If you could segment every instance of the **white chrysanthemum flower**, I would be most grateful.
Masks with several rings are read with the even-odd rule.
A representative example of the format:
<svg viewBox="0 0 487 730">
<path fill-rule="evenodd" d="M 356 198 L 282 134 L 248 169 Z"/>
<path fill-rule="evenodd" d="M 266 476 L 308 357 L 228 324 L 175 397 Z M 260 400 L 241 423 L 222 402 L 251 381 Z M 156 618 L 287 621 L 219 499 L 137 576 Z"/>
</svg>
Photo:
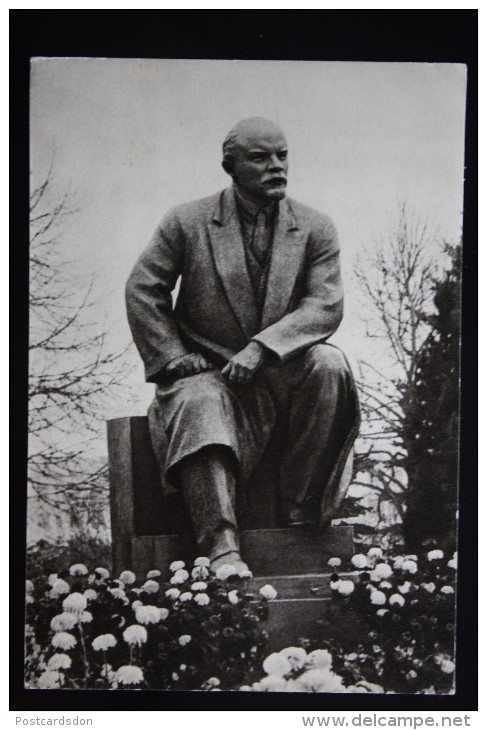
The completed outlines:
<svg viewBox="0 0 487 730">
<path fill-rule="evenodd" d="M 148 572 L 146 576 L 147 579 L 157 579 L 161 577 L 161 571 L 157 569 L 153 569 L 149 571 Z"/>
<path fill-rule="evenodd" d="M 95 651 L 106 651 L 110 648 L 114 648 L 117 644 L 117 640 L 113 634 L 103 634 L 96 637 L 92 642 L 92 646 Z"/>
<path fill-rule="evenodd" d="M 382 579 L 383 581 L 383 577 L 373 569 L 370 572 L 370 579 L 372 582 L 379 583 Z"/>
<path fill-rule="evenodd" d="M 209 567 L 210 563 L 210 562 L 209 558 L 202 556 L 198 557 L 194 560 L 194 566 L 199 567 Z"/>
<path fill-rule="evenodd" d="M 147 631 L 145 627 L 137 624 L 134 624 L 126 628 L 123 633 L 123 637 L 126 642 L 131 645 L 138 645 L 140 646 L 147 641 Z"/>
<path fill-rule="evenodd" d="M 174 585 L 178 585 L 183 584 L 189 577 L 189 572 L 183 569 L 177 569 L 174 573 L 169 582 Z"/>
<path fill-rule="evenodd" d="M 443 551 L 439 549 L 434 549 L 436 550 L 432 550 L 427 553 L 427 559 L 430 561 L 438 560 L 443 559 L 444 555 Z"/>
<path fill-rule="evenodd" d="M 116 587 L 115 588 L 111 588 L 110 587 L 109 592 L 115 599 L 123 601 L 126 605 L 128 603 L 128 599 L 127 598 L 124 590 L 120 588 Z"/>
<path fill-rule="evenodd" d="M 458 562 L 457 553 L 455 552 L 452 558 L 448 561 L 447 565 L 451 568 L 456 570 L 458 567 Z"/>
<path fill-rule="evenodd" d="M 230 603 L 234 605 L 238 603 L 239 601 L 237 590 L 232 590 L 227 593 L 227 596 Z"/>
<path fill-rule="evenodd" d="M 450 594 L 454 594 L 455 590 L 452 586 L 446 585 L 440 589 L 440 592 L 446 595 Z"/>
<path fill-rule="evenodd" d="M 108 570 L 106 568 L 102 567 L 97 567 L 94 572 L 99 579 L 104 580 L 108 579 L 110 574 Z"/>
<path fill-rule="evenodd" d="M 62 605 L 64 610 L 69 612 L 82 613 L 86 609 L 87 605 L 87 600 L 85 596 L 80 593 L 76 592 L 67 596 L 64 600 Z"/>
<path fill-rule="evenodd" d="M 376 558 L 382 557 L 383 553 L 382 549 L 378 547 L 372 547 L 368 550 L 367 555 L 370 557 L 378 557 Z"/>
<path fill-rule="evenodd" d="M 293 670 L 298 670 L 304 667 L 308 657 L 306 651 L 301 647 L 297 647 L 291 646 L 283 649 L 278 653 L 285 657 L 290 664 Z"/>
<path fill-rule="evenodd" d="M 291 664 L 287 658 L 280 653 L 272 653 L 263 661 L 263 668 L 267 675 L 282 677 L 289 673 L 292 669 Z"/>
<path fill-rule="evenodd" d="M 37 686 L 41 689 L 55 689 L 61 687 L 61 676 L 58 671 L 50 670 L 46 670 L 39 677 Z"/>
<path fill-rule="evenodd" d="M 84 597 L 86 598 L 88 602 L 96 599 L 98 596 L 97 592 L 91 588 L 87 588 L 83 593 Z"/>
<path fill-rule="evenodd" d="M 302 674 L 295 682 L 307 692 L 324 692 L 335 693 L 347 691 L 343 684 L 342 678 L 331 671 L 326 669 L 310 669 Z"/>
<path fill-rule="evenodd" d="M 405 556 L 405 560 L 411 560 L 415 562 L 419 561 L 418 560 L 418 558 L 417 554 L 409 554 Z"/>
<path fill-rule="evenodd" d="M 93 616 L 91 612 L 87 611 L 84 611 L 79 614 L 78 619 L 80 623 L 89 623 L 93 620 Z"/>
<path fill-rule="evenodd" d="M 216 578 L 223 581 L 227 580 L 230 576 L 236 575 L 237 571 L 234 565 L 228 564 L 224 564 L 218 568 L 216 572 Z"/>
<path fill-rule="evenodd" d="M 393 573 L 392 569 L 388 563 L 383 562 L 381 563 L 377 563 L 374 569 L 374 573 L 375 573 L 382 579 L 388 579 Z"/>
<path fill-rule="evenodd" d="M 218 677 L 210 677 L 204 684 L 210 688 L 219 686 L 221 683 Z"/>
<path fill-rule="evenodd" d="M 363 569 L 363 568 L 367 567 L 368 563 L 367 557 L 364 555 L 359 553 L 352 556 L 351 561 L 353 566 L 359 569 Z"/>
<path fill-rule="evenodd" d="M 433 582 L 429 582 L 427 583 L 421 583 L 420 586 L 429 593 L 433 593 L 435 591 L 436 587 L 435 583 Z"/>
<path fill-rule="evenodd" d="M 143 605 L 135 608 L 135 613 L 136 619 L 139 624 L 143 624 L 145 625 L 158 623 L 161 619 L 160 611 L 158 607 L 150 605 Z"/>
<path fill-rule="evenodd" d="M 370 599 L 372 604 L 375 605 L 383 605 L 386 603 L 387 599 L 386 595 L 382 592 L 377 590 L 373 590 L 370 594 Z"/>
<path fill-rule="evenodd" d="M 180 594 L 179 599 L 182 602 L 192 601 L 193 595 L 191 592 L 187 591 Z"/>
<path fill-rule="evenodd" d="M 113 589 L 117 588 L 123 590 L 125 589 L 125 585 L 123 581 L 120 579 L 113 579 L 111 588 Z"/>
<path fill-rule="evenodd" d="M 73 648 L 76 644 L 76 638 L 71 634 L 64 631 L 55 633 L 51 640 L 51 644 L 56 648 L 64 650 L 68 650 Z"/>
<path fill-rule="evenodd" d="M 398 591 L 402 594 L 407 594 L 411 589 L 412 584 L 408 581 L 406 581 L 402 584 L 397 586 Z"/>
<path fill-rule="evenodd" d="M 142 590 L 148 593 L 155 593 L 159 590 L 160 586 L 159 583 L 153 580 L 148 580 L 142 585 Z"/>
<path fill-rule="evenodd" d="M 59 580 L 58 574 L 57 573 L 53 573 L 48 576 L 48 581 L 47 579 L 48 584 L 52 587 L 57 580 Z"/>
<path fill-rule="evenodd" d="M 167 590 L 166 589 L 165 595 L 172 600 L 175 600 L 180 596 L 181 592 L 179 589 L 175 588 L 171 588 Z"/>
<path fill-rule="evenodd" d="M 198 593 L 194 595 L 194 600 L 198 605 L 203 606 L 207 605 L 210 603 L 210 599 L 208 595 L 205 593 Z"/>
<path fill-rule="evenodd" d="M 30 604 L 34 603 L 34 599 L 32 595 L 30 594 L 26 594 L 25 598 L 25 602 L 26 604 Z"/>
<path fill-rule="evenodd" d="M 56 598 L 62 595 L 69 593 L 70 587 L 68 583 L 62 579 L 58 579 L 53 582 L 52 587 L 50 591 L 50 597 Z"/>
<path fill-rule="evenodd" d="M 417 564 L 414 560 L 410 559 L 406 559 L 402 565 L 402 570 L 411 574 L 415 574 L 416 573 L 418 569 Z"/>
<path fill-rule="evenodd" d="M 391 583 L 389 581 L 385 581 L 385 580 L 380 582 L 379 587 L 380 589 L 385 590 L 391 589 L 393 587 Z"/>
<path fill-rule="evenodd" d="M 401 569 L 405 561 L 405 557 L 400 555 L 395 557 L 393 563 L 393 569 L 396 570 Z"/>
<path fill-rule="evenodd" d="M 181 646 L 185 646 L 191 642 L 192 638 L 190 635 L 186 634 L 184 635 L 179 636 L 178 641 L 178 642 Z"/>
<path fill-rule="evenodd" d="M 394 594 L 389 597 L 389 601 L 390 605 L 404 606 L 405 604 L 405 600 L 403 596 L 397 593 Z"/>
<path fill-rule="evenodd" d="M 143 591 L 143 589 L 141 588 L 135 588 L 135 587 L 130 589 L 131 593 L 133 593 L 136 595 L 140 595 Z"/>
<path fill-rule="evenodd" d="M 205 591 L 207 588 L 207 583 L 203 581 L 197 581 L 191 585 L 191 590 L 196 592 Z"/>
<path fill-rule="evenodd" d="M 119 667 L 115 675 L 115 679 L 118 684 L 125 685 L 138 685 L 144 681 L 144 676 L 142 671 L 139 667 L 132 665 L 126 665 Z"/>
<path fill-rule="evenodd" d="M 144 605 L 141 600 L 136 600 L 132 602 L 132 609 L 135 611 L 136 608 L 140 606 Z"/>
<path fill-rule="evenodd" d="M 454 672 L 455 668 L 455 664 L 454 662 L 446 658 L 441 661 L 440 666 L 441 671 L 442 671 L 447 674 L 450 674 Z"/>
<path fill-rule="evenodd" d="M 161 620 L 165 620 L 169 615 L 169 611 L 167 608 L 163 607 L 159 609 L 160 617 Z"/>
<path fill-rule="evenodd" d="M 337 589 L 338 593 L 345 596 L 350 595 L 354 591 L 355 587 L 354 582 L 350 580 L 339 580 Z"/>
<path fill-rule="evenodd" d="M 259 589 L 259 594 L 265 599 L 270 601 L 274 600 L 277 596 L 277 592 L 272 585 L 268 584 L 266 584 Z"/>
<path fill-rule="evenodd" d="M 49 670 L 54 670 L 67 669 L 71 667 L 72 661 L 70 657 L 66 654 L 62 653 L 56 653 L 52 655 L 48 661 L 47 666 Z"/>
<path fill-rule="evenodd" d="M 34 590 L 34 586 L 31 580 L 27 579 L 25 582 L 25 589 L 27 594 L 29 594 L 33 592 Z"/>
<path fill-rule="evenodd" d="M 377 613 L 377 616 L 382 617 L 389 613 L 389 610 L 387 609 L 381 608 L 383 609 L 378 609 L 376 613 Z"/>
<path fill-rule="evenodd" d="M 170 564 L 169 568 L 171 572 L 177 572 L 177 571 L 185 568 L 185 563 L 182 561 L 174 561 Z"/>
<path fill-rule="evenodd" d="M 80 564 L 74 564 L 70 566 L 69 571 L 70 575 L 73 576 L 80 576 L 85 575 L 88 573 L 88 569 L 85 564 L 78 563 Z"/>
<path fill-rule="evenodd" d="M 335 581 L 330 581 L 330 586 L 331 590 L 335 591 L 338 590 L 339 585 L 340 583 L 340 579 L 339 579 Z"/>
<path fill-rule="evenodd" d="M 125 570 L 120 573 L 119 580 L 120 580 L 126 585 L 130 585 L 134 584 L 136 580 L 136 576 L 134 572 L 129 570 Z"/>
<path fill-rule="evenodd" d="M 332 664 L 332 657 L 329 651 L 322 649 L 316 649 L 308 654 L 307 662 L 310 667 L 326 669 L 330 669 Z"/>
<path fill-rule="evenodd" d="M 327 562 L 328 565 L 333 568 L 341 566 L 342 562 L 340 558 L 336 557 L 331 557 Z"/>
<path fill-rule="evenodd" d="M 275 675 L 267 675 L 258 682 L 255 682 L 252 686 L 252 691 L 265 692 L 281 692 L 290 691 L 288 688 L 292 680 L 287 680 L 283 677 Z"/>
<path fill-rule="evenodd" d="M 50 623 L 51 628 L 54 632 L 58 632 L 69 631 L 73 629 L 77 623 L 77 616 L 73 613 L 64 612 L 53 617 Z"/>
</svg>

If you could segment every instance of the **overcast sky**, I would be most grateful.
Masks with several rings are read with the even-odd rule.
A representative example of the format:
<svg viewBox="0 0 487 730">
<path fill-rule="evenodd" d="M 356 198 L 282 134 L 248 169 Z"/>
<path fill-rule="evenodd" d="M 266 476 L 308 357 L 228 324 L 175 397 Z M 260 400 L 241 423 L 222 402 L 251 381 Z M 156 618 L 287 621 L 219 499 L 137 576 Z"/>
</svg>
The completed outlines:
<svg viewBox="0 0 487 730">
<path fill-rule="evenodd" d="M 130 337 L 125 320 L 123 297 L 124 283 L 138 255 L 169 207 L 214 193 L 230 182 L 221 168 L 221 144 L 227 132 L 239 119 L 253 115 L 268 117 L 282 127 L 289 143 L 289 195 L 330 215 L 339 230 L 347 304 L 345 319 L 334 340 L 354 357 L 360 351 L 363 335 L 351 272 L 353 258 L 360 246 L 371 246 L 396 221 L 398 206 L 404 200 L 415 214 L 425 219 L 440 238 L 456 242 L 461 234 L 465 84 L 465 66 L 448 64 L 134 60 L 102 59 L 40 59 L 33 62 L 31 96 L 31 168 L 34 185 L 46 175 L 54 152 L 54 179 L 61 192 L 69 184 L 74 204 L 81 209 L 66 234 L 66 244 L 87 270 L 96 270 L 99 289 L 109 292 L 99 306 L 99 318 L 109 317 L 113 338 L 125 343 Z M 152 385 L 140 388 L 140 414 L 152 396 Z M 142 383 L 143 373 L 140 365 L 132 378 Z"/>
</svg>

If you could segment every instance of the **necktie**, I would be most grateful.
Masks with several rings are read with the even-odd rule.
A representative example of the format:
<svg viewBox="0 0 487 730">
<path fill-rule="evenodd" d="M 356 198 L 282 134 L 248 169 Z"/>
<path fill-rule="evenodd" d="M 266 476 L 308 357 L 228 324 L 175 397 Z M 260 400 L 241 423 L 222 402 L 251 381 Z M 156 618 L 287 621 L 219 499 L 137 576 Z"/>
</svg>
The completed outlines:
<svg viewBox="0 0 487 730">
<path fill-rule="evenodd" d="M 253 254 L 261 266 L 265 265 L 266 258 L 267 254 L 268 244 L 266 232 L 266 221 L 267 219 L 265 211 L 259 211 L 255 216 L 252 239 L 251 245 L 250 247 Z"/>
</svg>

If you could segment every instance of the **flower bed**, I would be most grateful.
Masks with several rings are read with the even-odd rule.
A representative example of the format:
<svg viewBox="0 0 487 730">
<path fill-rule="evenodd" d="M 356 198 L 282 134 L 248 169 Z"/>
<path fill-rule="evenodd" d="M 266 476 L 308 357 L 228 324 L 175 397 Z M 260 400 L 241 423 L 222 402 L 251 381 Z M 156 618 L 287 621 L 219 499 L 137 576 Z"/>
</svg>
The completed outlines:
<svg viewBox="0 0 487 730">
<path fill-rule="evenodd" d="M 161 584 L 159 570 L 150 571 L 140 585 L 131 571 L 123 571 L 117 580 L 104 568 L 97 568 L 91 575 L 83 564 L 72 565 L 65 574 L 55 574 L 27 583 L 26 686 L 33 688 L 98 688 L 207 689 L 213 690 L 232 688 L 252 677 L 255 668 L 261 664 L 267 642 L 267 635 L 260 624 L 268 615 L 267 602 L 276 595 L 271 586 L 263 586 L 258 597 L 246 591 L 246 580 L 251 574 L 234 576 L 230 566 L 222 566 L 215 577 L 209 573 L 207 558 L 197 558 L 189 572 L 182 561 L 171 563 L 172 576 L 168 584 Z"/>
<path fill-rule="evenodd" d="M 349 565 L 344 565 L 336 558 L 331 560 L 331 568 L 351 568 L 352 574 L 345 579 L 337 573 L 331 575 L 332 600 L 324 622 L 323 643 L 334 653 L 336 670 L 351 685 L 361 679 L 384 686 L 385 691 L 403 693 L 450 693 L 453 689 L 454 678 L 456 553 L 452 559 L 446 558 L 441 550 L 433 550 L 424 555 L 399 555 L 389 558 L 384 557 L 380 548 L 371 548 L 366 555 L 358 554 L 353 556 Z"/>
<path fill-rule="evenodd" d="M 366 555 L 356 554 L 346 566 L 338 557 L 329 560 L 329 567 L 336 571 L 330 577 L 331 598 L 322 621 L 322 638 L 320 642 L 303 641 L 300 647 L 288 647 L 266 657 L 267 634 L 260 623 L 268 617 L 268 603 L 277 597 L 272 585 L 263 586 L 257 596 L 247 591 L 249 573 L 233 576 L 231 566 L 222 566 L 216 576 L 210 575 L 207 558 L 198 558 L 189 570 L 181 560 L 171 564 L 172 579 L 164 585 L 157 570 L 150 571 L 140 584 L 131 571 L 125 571 L 115 580 L 105 568 L 97 568 L 91 575 L 83 564 L 72 565 L 66 574 L 55 574 L 27 583 L 26 686 L 38 688 L 136 688 L 303 692 L 450 693 L 454 687 L 454 649 L 456 556 L 449 560 L 438 549 L 421 556 L 412 555 L 385 557 L 379 548 L 371 548 Z"/>
<path fill-rule="evenodd" d="M 263 666 L 266 676 L 250 685 L 245 685 L 239 688 L 244 691 L 269 692 L 287 692 L 360 693 L 380 693 L 384 691 L 381 686 L 372 684 L 360 678 L 355 684 L 346 684 L 344 678 L 334 670 L 334 659 L 328 650 L 320 649 L 315 649 L 308 654 L 303 647 L 289 647 L 270 655 L 263 661 Z"/>
</svg>

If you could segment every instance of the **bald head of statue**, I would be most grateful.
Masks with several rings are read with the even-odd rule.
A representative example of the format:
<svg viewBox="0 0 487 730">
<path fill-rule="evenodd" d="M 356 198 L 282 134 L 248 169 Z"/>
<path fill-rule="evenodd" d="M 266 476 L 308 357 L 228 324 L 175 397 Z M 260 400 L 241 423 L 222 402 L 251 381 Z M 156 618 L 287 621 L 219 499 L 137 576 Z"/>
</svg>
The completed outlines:
<svg viewBox="0 0 487 730">
<path fill-rule="evenodd" d="M 288 153 L 286 140 L 281 129 L 274 123 L 264 118 L 252 117 L 239 121 L 228 134 L 223 144 L 223 168 L 231 177 L 240 194 L 257 205 L 266 206 L 285 197 L 288 167 L 287 157 Z"/>
</svg>

